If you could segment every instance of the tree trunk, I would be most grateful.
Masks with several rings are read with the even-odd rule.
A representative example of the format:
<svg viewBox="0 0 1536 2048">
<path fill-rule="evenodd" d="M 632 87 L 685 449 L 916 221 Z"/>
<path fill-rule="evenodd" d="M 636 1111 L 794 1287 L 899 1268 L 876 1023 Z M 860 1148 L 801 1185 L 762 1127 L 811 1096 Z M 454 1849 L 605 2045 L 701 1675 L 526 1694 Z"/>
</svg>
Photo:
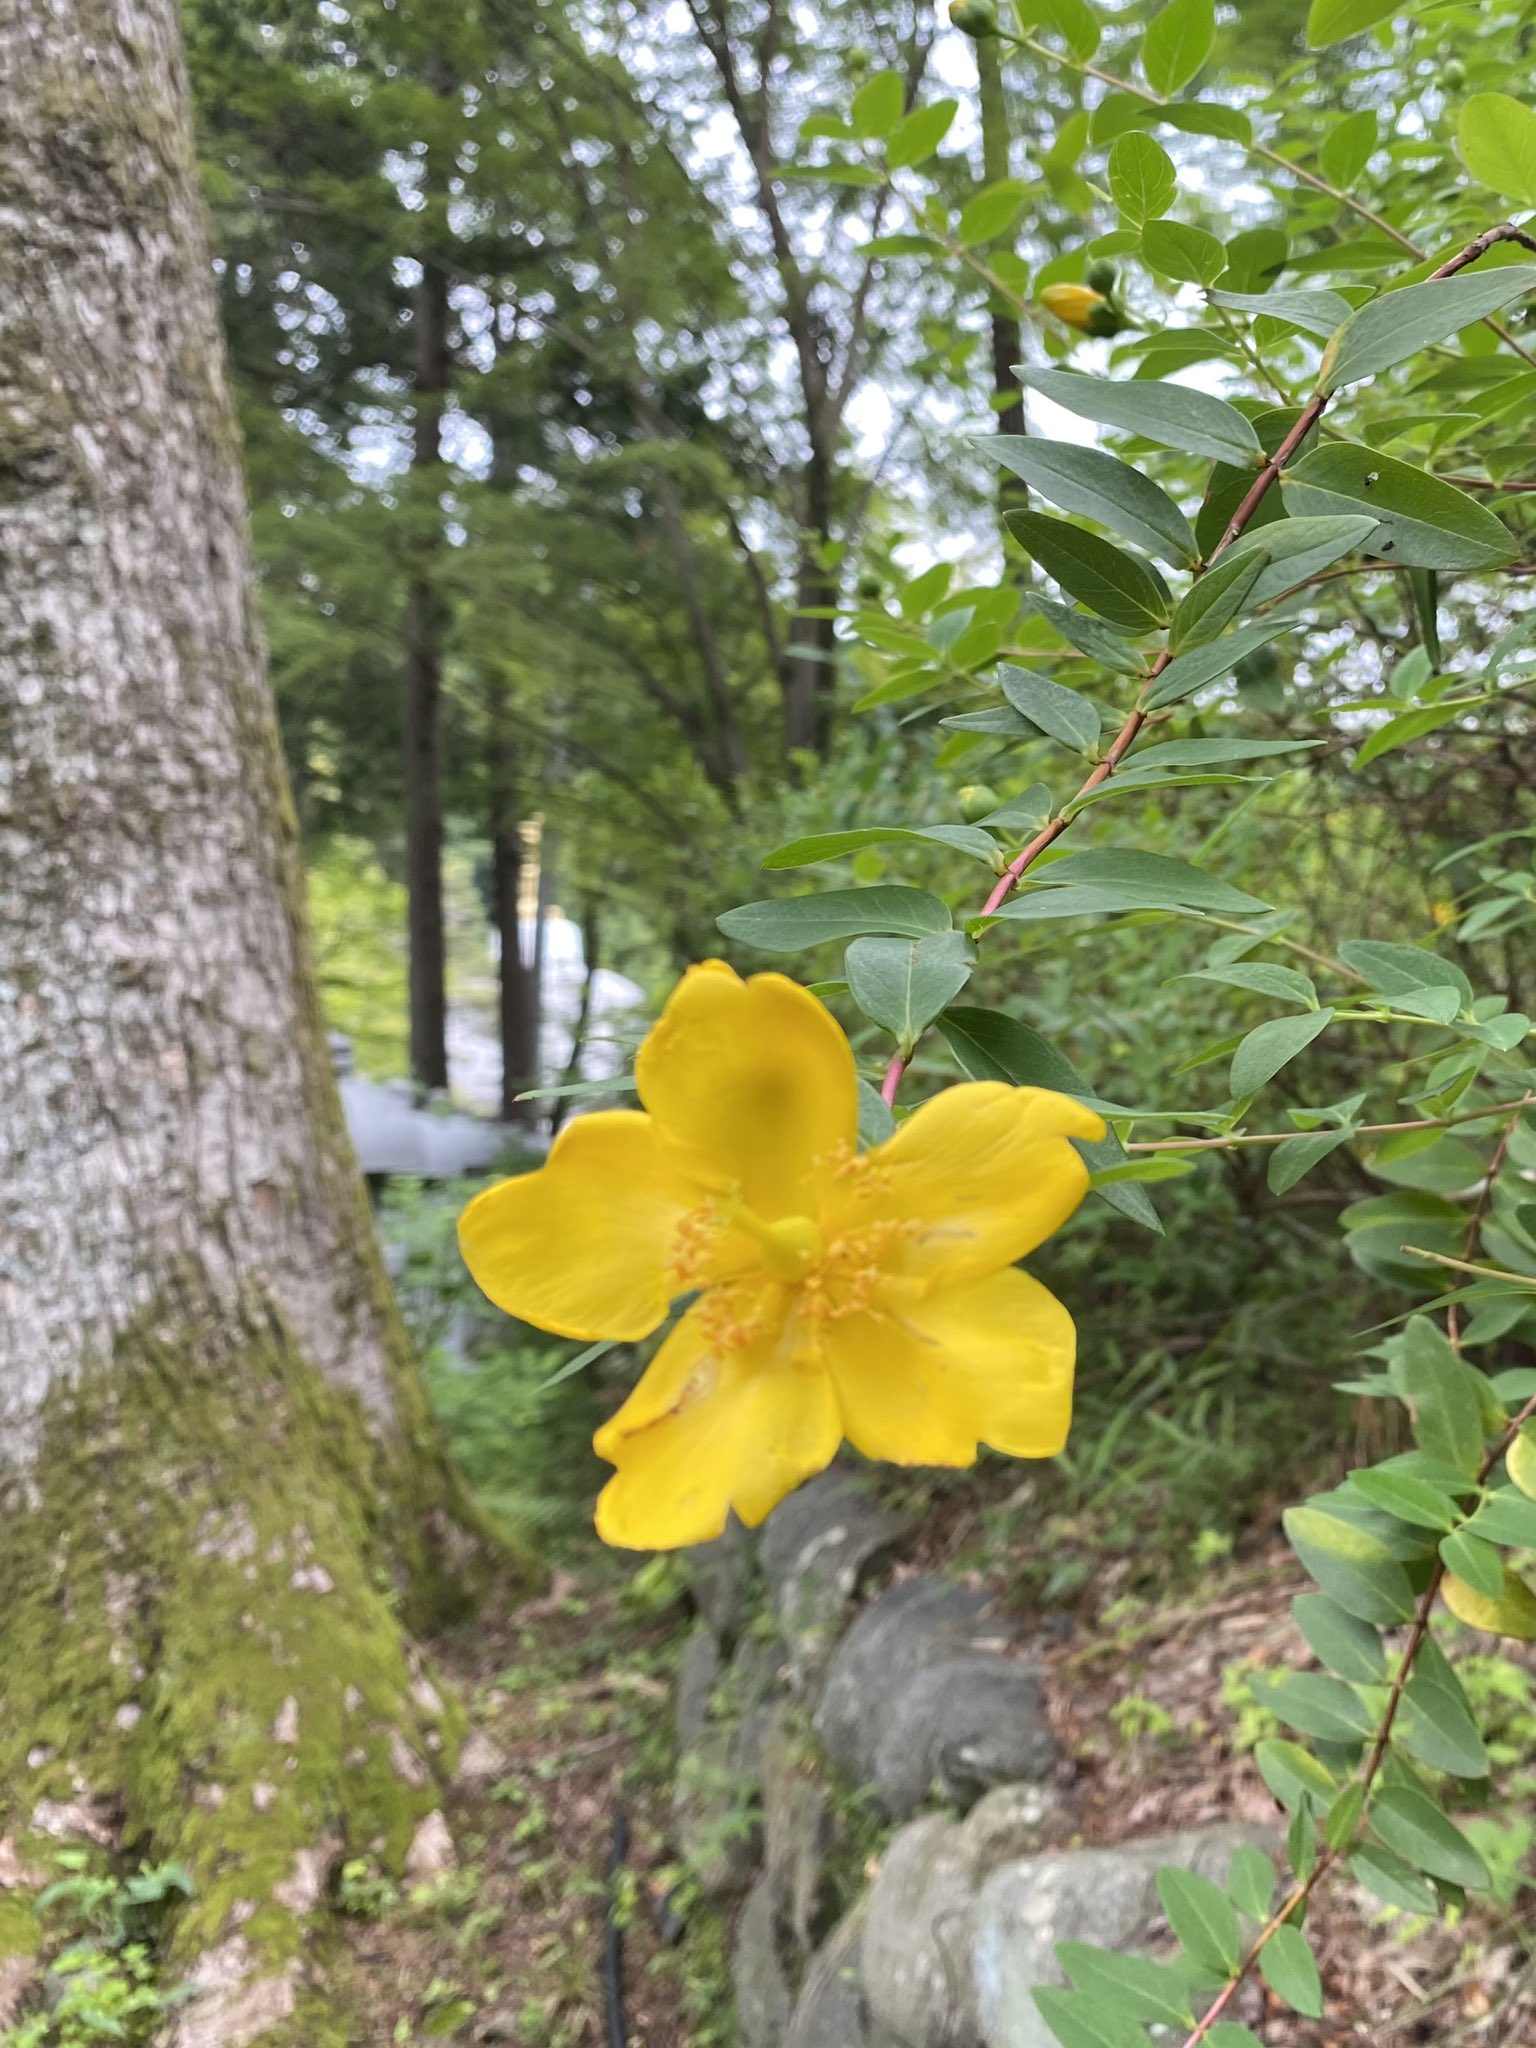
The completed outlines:
<svg viewBox="0 0 1536 2048">
<path fill-rule="evenodd" d="M 536 962 L 524 959 L 519 912 L 524 870 L 521 830 L 522 788 L 517 741 L 502 704 L 492 709 L 491 809 L 492 869 L 494 919 L 499 938 L 498 1011 L 502 1060 L 501 1115 L 506 1122 L 532 1124 L 537 1119 L 538 1103 L 517 1098 L 537 1083 L 540 994 Z"/>
<path fill-rule="evenodd" d="M 443 1457 L 383 1275 L 334 1087 L 308 956 L 297 841 L 255 618 L 239 464 L 193 157 L 174 0 L 12 0 L 0 9 L 0 276 L 0 548 L 7 600 L 0 612 L 0 1441 L 1 1850 L 43 1875 L 62 1836 L 180 1860 L 197 1880 L 167 1958 L 206 1988 L 172 2023 L 176 2048 L 234 2048 L 256 2040 L 334 2047 L 355 2037 L 315 1986 L 317 1913 L 335 1857 L 378 1850 L 396 1862 L 434 1818 L 456 1728 L 396 1618 L 436 1612 L 488 1554 Z M 36 1927 L 22 1893 L 0 1898 L 0 1993 L 24 1977 Z"/>
<path fill-rule="evenodd" d="M 446 275 L 427 258 L 415 296 L 415 416 L 413 430 L 413 481 L 419 497 L 418 516 L 428 523 L 422 533 L 412 535 L 413 568 L 407 591 L 405 627 L 405 746 L 406 870 L 408 921 L 410 1053 L 413 1076 L 424 1088 L 444 1089 L 448 1082 L 446 1043 L 446 984 L 442 866 L 442 736 L 441 691 L 443 608 L 433 575 L 440 546 L 437 494 L 441 483 L 441 424 L 448 373 L 448 289 Z"/>
<path fill-rule="evenodd" d="M 836 676 L 834 619 L 810 614 L 829 612 L 838 601 L 837 579 L 822 566 L 823 553 L 832 538 L 832 451 L 815 445 L 803 474 L 804 524 L 797 575 L 796 607 L 785 657 L 784 706 L 785 746 L 790 753 L 807 752 L 823 758 L 830 742 Z"/>
<path fill-rule="evenodd" d="M 974 45 L 977 65 L 984 182 L 988 186 L 1011 176 L 1012 153 L 1008 105 L 999 46 L 994 40 L 980 39 Z M 1022 388 L 1013 371 L 1022 354 L 1021 326 L 1007 299 L 994 294 L 990 310 L 990 334 L 998 433 L 1017 437 L 1027 431 Z M 999 477 L 1000 510 L 1028 509 L 1028 489 L 1023 480 L 1004 470 Z"/>
</svg>

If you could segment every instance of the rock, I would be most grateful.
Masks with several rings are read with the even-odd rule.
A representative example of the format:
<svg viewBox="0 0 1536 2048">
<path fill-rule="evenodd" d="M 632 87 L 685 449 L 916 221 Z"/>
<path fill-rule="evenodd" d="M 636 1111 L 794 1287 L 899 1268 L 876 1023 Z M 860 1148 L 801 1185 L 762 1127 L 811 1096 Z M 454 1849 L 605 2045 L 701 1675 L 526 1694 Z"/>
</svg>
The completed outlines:
<svg viewBox="0 0 1536 2048">
<path fill-rule="evenodd" d="M 810 1954 L 817 1937 L 824 1864 L 831 1823 L 831 1796 L 785 1706 L 775 1712 L 764 1738 L 761 1753 L 764 1879 L 772 1895 L 780 1926 L 798 1964 Z"/>
<path fill-rule="evenodd" d="M 432 1882 L 457 1865 L 457 1852 L 446 1820 L 441 1810 L 433 1810 L 420 1821 L 405 1854 L 404 1869 L 406 1876 L 416 1883 Z"/>
<path fill-rule="evenodd" d="M 698 1742 L 708 1720 L 711 1698 L 720 1675 L 720 1655 L 715 1636 L 707 1626 L 699 1625 L 691 1632 L 680 1659 L 676 1688 L 676 1723 L 679 1751 L 685 1753 Z"/>
<path fill-rule="evenodd" d="M 811 1961 L 795 2003 L 785 2041 L 785 2048 L 869 2048 L 868 2016 L 859 1962 L 863 1927 L 863 1910 L 860 1906 L 840 1923 Z"/>
<path fill-rule="evenodd" d="M 896 1819 L 912 1814 L 932 1790 L 966 1808 L 995 1784 L 1045 1778 L 1054 1764 L 1057 1749 L 1046 1720 L 1038 1669 L 1029 1663 L 971 1651 L 930 1665 L 914 1674 L 891 1699 L 883 1715 L 870 1773 L 874 1791 L 885 1811 Z"/>
<path fill-rule="evenodd" d="M 740 1639 L 730 1663 L 701 1701 L 690 1701 L 690 1714 L 701 1708 L 716 1718 L 700 1719 L 691 1739 L 680 1755 L 672 1798 L 672 1824 L 677 1846 L 707 1897 L 725 1897 L 745 1889 L 756 1869 L 760 1836 L 759 1809 L 763 1746 L 780 1686 L 780 1655 L 774 1645 L 751 1636 Z M 690 1682 L 696 1689 L 702 1678 L 707 1652 L 694 1650 L 695 1667 Z"/>
<path fill-rule="evenodd" d="M 1272 1828 L 1224 1825 L 1102 1849 L 1084 1849 L 1028 1857 L 1002 1864 L 983 1882 L 970 1915 L 974 2009 L 984 2048 L 1057 2048 L 1031 1996 L 1032 1988 L 1064 1981 L 1053 1954 L 1056 1941 L 1069 1938 L 1108 1948 L 1142 1947 L 1162 1922 L 1154 1878 L 1159 1865 L 1174 1864 L 1223 1883 L 1233 1851 L 1245 1841 L 1272 1851 L 1277 1840 Z M 951 2044 L 963 2048 L 964 2035 Z"/>
<path fill-rule="evenodd" d="M 979 1878 L 1005 1862 L 1039 1853 L 1049 1840 L 1068 1831 L 1064 1816 L 1067 1803 L 1063 1793 L 1049 1782 L 1005 1784 L 990 1791 L 978 1802 L 964 1823 L 961 1832 L 969 1861 Z"/>
<path fill-rule="evenodd" d="M 764 1880 L 754 1887 L 748 1896 L 738 1920 L 732 1944 L 732 1976 L 734 1988 L 737 2048 L 781 2048 L 791 2013 L 791 1989 L 778 1950 L 776 1917 L 771 1890 Z"/>
<path fill-rule="evenodd" d="M 732 1514 L 722 1535 L 711 1543 L 694 1546 L 684 1554 L 696 1611 L 725 1648 L 733 1645 L 750 1614 L 755 1577 L 754 1541 L 745 1526 Z"/>
<path fill-rule="evenodd" d="M 937 1577 L 921 1577 L 890 1588 L 863 1610 L 834 1651 L 814 1719 L 816 1733 L 829 1758 L 856 1784 L 869 1779 L 885 1710 L 906 1681 L 928 1665 L 975 1644 L 984 1631 L 987 1597 Z"/>
<path fill-rule="evenodd" d="M 775 1509 L 765 1525 L 758 1553 L 776 1617 L 789 1649 L 792 1679 L 802 1688 L 829 1653 L 842 1617 L 867 1568 L 907 1533 L 912 1520 L 886 1511 L 874 1498 L 867 1480 L 852 1471 L 832 1469 L 802 1486 Z"/>
<path fill-rule="evenodd" d="M 969 1952 L 969 1921 L 976 1880 L 960 1825 L 935 1813 L 912 1822 L 891 1841 L 868 1899 L 860 1944 L 860 1968 L 872 2041 L 882 2048 L 978 2048 Z"/>
</svg>

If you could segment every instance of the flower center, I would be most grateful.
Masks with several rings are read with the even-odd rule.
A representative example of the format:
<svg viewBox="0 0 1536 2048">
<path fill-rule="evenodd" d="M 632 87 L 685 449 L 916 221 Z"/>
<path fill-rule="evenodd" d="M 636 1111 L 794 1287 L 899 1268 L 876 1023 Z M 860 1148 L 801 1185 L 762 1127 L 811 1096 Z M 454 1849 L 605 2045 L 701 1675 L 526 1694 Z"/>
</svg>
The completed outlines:
<svg viewBox="0 0 1536 2048">
<path fill-rule="evenodd" d="M 764 1265 L 776 1279 L 791 1284 L 803 1281 L 821 1264 L 824 1255 L 821 1235 L 815 1220 L 806 1216 L 790 1216 L 768 1224 L 743 1208 L 733 1220 L 753 1237 L 760 1247 Z"/>
</svg>

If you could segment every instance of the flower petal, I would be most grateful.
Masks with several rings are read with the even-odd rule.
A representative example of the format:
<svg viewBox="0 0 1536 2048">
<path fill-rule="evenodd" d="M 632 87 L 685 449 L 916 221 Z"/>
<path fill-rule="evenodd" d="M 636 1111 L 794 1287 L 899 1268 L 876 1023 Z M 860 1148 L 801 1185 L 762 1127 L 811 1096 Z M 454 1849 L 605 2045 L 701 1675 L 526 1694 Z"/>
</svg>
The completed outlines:
<svg viewBox="0 0 1536 2048">
<path fill-rule="evenodd" d="M 688 970 L 640 1050 L 635 1073 L 642 1101 L 684 1170 L 719 1188 L 739 1189 L 742 1201 L 766 1220 L 816 1212 L 840 1151 L 851 1150 L 858 1126 L 855 1062 L 845 1035 L 825 1007 L 796 983 L 776 973 L 741 979 L 724 962 L 712 961 Z"/>
<path fill-rule="evenodd" d="M 1016 1457 L 1053 1457 L 1064 1445 L 1070 1420 L 1076 1332 L 1069 1312 L 1041 1283 L 1010 1267 L 983 1279 L 925 1294 L 888 1289 L 884 1313 L 866 1313 L 831 1322 L 826 1329 L 826 1354 L 848 1438 L 867 1456 L 902 1464 L 969 1465 L 982 1442 Z"/>
<path fill-rule="evenodd" d="M 596 1526 L 603 1541 L 626 1548 L 663 1549 L 707 1541 L 721 1534 L 731 1508 L 751 1527 L 758 1524 L 784 1496 L 831 1461 L 842 1439 L 838 1405 L 821 1359 L 794 1345 L 776 1312 L 767 1333 L 746 1347 L 722 1348 L 711 1335 L 710 1296 L 703 1297 L 668 1337 L 627 1403 L 594 1437 L 594 1449 L 618 1468 L 597 1502 Z"/>
<path fill-rule="evenodd" d="M 666 1269 L 682 1214 L 701 1199 L 663 1154 L 651 1119 L 636 1110 L 594 1112 L 577 1117 L 560 1132 L 543 1167 L 490 1188 L 472 1201 L 459 1221 L 459 1241 L 466 1263 L 482 1291 L 505 1312 L 555 1333 L 573 1338 L 635 1340 L 649 1334 L 663 1320 L 674 1285 Z"/>
<path fill-rule="evenodd" d="M 1065 1094 L 992 1082 L 958 1084 L 925 1103 L 847 1179 L 846 1205 L 827 1227 L 890 1219 L 918 1226 L 904 1249 L 903 1270 L 930 1278 L 935 1286 L 950 1286 L 1006 1267 L 1037 1246 L 1073 1213 L 1088 1188 L 1088 1169 L 1069 1139 L 1103 1137 L 1102 1118 Z"/>
</svg>

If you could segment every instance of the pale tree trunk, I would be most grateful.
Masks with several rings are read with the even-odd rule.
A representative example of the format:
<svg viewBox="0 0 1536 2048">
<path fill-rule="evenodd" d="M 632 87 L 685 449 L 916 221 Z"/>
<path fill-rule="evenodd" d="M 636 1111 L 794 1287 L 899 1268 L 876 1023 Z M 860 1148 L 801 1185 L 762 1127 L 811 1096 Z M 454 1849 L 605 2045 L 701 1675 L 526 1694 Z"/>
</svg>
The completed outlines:
<svg viewBox="0 0 1536 2048">
<path fill-rule="evenodd" d="M 171 0 L 0 0 L 0 1227 L 0 1672 L 0 1887 L 72 1836 L 182 1861 L 198 1881 L 167 1960 L 209 1987 L 173 2021 L 176 2048 L 353 2039 L 322 1992 L 317 1908 L 337 1854 L 425 1852 L 454 1743 L 455 1712 L 433 1689 L 396 1616 L 425 1618 L 486 1556 L 436 1439 L 383 1276 L 334 1090 L 308 961 L 298 852 L 254 614 L 239 470 Z M 31 1917 L 16 1891 L 0 1896 L 0 1974 L 14 1992 Z"/>
</svg>

